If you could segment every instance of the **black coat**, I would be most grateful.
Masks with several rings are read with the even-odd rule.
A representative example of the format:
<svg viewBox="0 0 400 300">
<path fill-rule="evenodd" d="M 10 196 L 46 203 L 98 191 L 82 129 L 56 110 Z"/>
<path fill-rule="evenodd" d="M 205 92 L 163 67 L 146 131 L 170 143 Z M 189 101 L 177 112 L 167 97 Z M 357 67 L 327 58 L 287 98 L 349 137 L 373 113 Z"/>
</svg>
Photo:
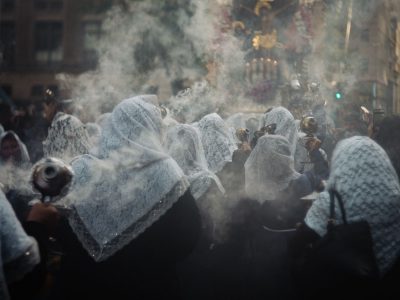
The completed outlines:
<svg viewBox="0 0 400 300">
<path fill-rule="evenodd" d="M 164 215 L 143 233 L 126 246 L 105 261 L 96 263 L 83 248 L 66 221 L 62 223 L 58 231 L 57 238 L 62 245 L 64 254 L 60 268 L 55 277 L 56 282 L 49 299 L 164 299 L 179 298 L 179 285 L 175 268 L 177 263 L 191 253 L 196 243 L 200 233 L 200 218 L 195 201 L 188 190 Z"/>
</svg>

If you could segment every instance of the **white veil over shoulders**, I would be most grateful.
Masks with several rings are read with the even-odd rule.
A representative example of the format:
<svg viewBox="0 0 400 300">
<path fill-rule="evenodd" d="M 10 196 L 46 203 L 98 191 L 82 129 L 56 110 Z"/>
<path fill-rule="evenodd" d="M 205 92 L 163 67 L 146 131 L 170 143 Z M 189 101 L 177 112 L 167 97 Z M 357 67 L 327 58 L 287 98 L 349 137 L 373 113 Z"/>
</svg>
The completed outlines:
<svg viewBox="0 0 400 300">
<path fill-rule="evenodd" d="M 0 273 L 0 299 L 9 299 L 7 284 L 20 279 L 34 268 L 40 261 L 40 257 L 37 244 L 34 238 L 28 236 L 25 232 L 22 226 L 18 220 L 10 204 L 1 190 L 0 191 Z M 14 263 L 13 268 L 6 274 L 4 274 L 4 265 Z"/>
<path fill-rule="evenodd" d="M 182 169 L 187 176 L 190 183 L 190 187 L 193 197 L 197 200 L 208 190 L 213 181 L 215 182 L 222 194 L 226 193 L 218 177 L 208 169 L 207 162 L 205 157 L 198 130 L 191 125 L 183 124 L 179 124 L 169 128 L 167 132 L 165 146 L 170 155 L 172 156 Z"/>
<path fill-rule="evenodd" d="M 20 139 L 18 135 L 13 131 L 4 131 L 0 136 L 0 145 L 2 144 L 3 140 L 7 137 L 12 136 L 12 137 L 17 143 L 19 148 L 20 154 L 19 160 L 14 162 L 17 167 L 26 168 L 30 168 L 31 165 L 30 158 L 28 151 L 25 145 Z M 0 165 L 3 164 L 2 158 L 0 156 Z"/>
<path fill-rule="evenodd" d="M 288 140 L 290 147 L 292 155 L 294 156 L 298 139 L 298 132 L 295 120 L 293 116 L 286 108 L 282 107 L 275 107 L 264 115 L 263 126 L 267 126 L 272 124 L 276 124 L 275 134 L 280 135 L 284 137 Z"/>
<path fill-rule="evenodd" d="M 290 182 L 301 175 L 294 170 L 294 163 L 289 144 L 286 138 L 279 135 L 265 135 L 259 139 L 256 146 L 251 153 L 245 164 L 245 184 L 246 192 L 249 197 L 262 203 L 267 200 L 272 201 L 279 200 L 279 194 L 289 186 Z"/>
<path fill-rule="evenodd" d="M 92 146 L 90 139 L 84 124 L 79 119 L 74 116 L 60 112 L 58 112 L 55 117 L 49 129 L 47 138 L 43 143 L 43 149 L 45 157 L 56 157 L 67 161 L 78 155 L 87 154 Z"/>
<path fill-rule="evenodd" d="M 205 116 L 198 122 L 193 125 L 198 128 L 201 136 L 201 142 L 202 142 L 209 169 L 215 173 L 221 171 L 227 162 L 231 162 L 233 153 L 237 148 L 235 138 L 233 132 L 228 127 L 220 116 L 216 112 Z"/>
<path fill-rule="evenodd" d="M 367 221 L 371 228 L 372 239 L 374 243 L 374 250 L 382 276 L 397 261 L 400 254 L 400 187 L 397 175 L 385 151 L 376 143 L 368 137 L 355 136 L 341 141 L 334 150 L 330 175 L 325 189 L 335 188 L 342 197 L 348 223 L 361 220 Z M 329 193 L 326 191 L 319 194 L 318 198 L 314 201 L 307 214 L 305 220 L 308 226 L 322 236 L 326 234 L 327 223 L 329 218 L 330 204 Z M 342 222 L 340 211 L 336 205 L 336 214 L 338 223 Z"/>
<path fill-rule="evenodd" d="M 165 152 L 161 144 L 161 135 L 162 121 L 159 109 L 155 106 L 142 100 L 140 96 L 123 101 L 115 107 L 111 115 L 104 121 L 96 157 L 91 155 L 84 155 L 79 157 L 71 163 L 76 175 L 70 193 L 64 201 L 71 209 L 69 220 L 71 226 L 84 247 L 96 261 L 103 261 L 134 239 L 162 216 L 185 192 L 188 188 L 189 184 L 183 172 L 176 162 Z"/>
</svg>

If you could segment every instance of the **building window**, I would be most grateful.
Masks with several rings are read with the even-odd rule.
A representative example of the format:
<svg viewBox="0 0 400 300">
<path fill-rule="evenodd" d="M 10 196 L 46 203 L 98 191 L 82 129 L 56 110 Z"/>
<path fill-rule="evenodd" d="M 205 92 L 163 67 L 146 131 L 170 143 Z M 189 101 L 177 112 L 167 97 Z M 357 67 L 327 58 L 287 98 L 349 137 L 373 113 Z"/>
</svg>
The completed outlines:
<svg viewBox="0 0 400 300">
<path fill-rule="evenodd" d="M 61 0 L 35 0 L 34 3 L 34 8 L 38 11 L 46 11 L 53 12 L 62 10 L 63 6 L 63 1 Z"/>
<path fill-rule="evenodd" d="M 0 2 L 1 4 L 0 9 L 1 7 L 1 12 L 7 13 L 8 12 L 14 11 L 15 7 L 15 0 L 1 0 Z"/>
<path fill-rule="evenodd" d="M 102 34 L 102 30 L 101 23 L 100 21 L 90 21 L 83 23 L 83 57 L 85 61 L 90 62 L 97 62 L 97 56 L 98 58 L 97 51 L 99 42 Z"/>
<path fill-rule="evenodd" d="M 16 37 L 15 30 L 15 26 L 14 22 L 1 22 L 0 25 L 0 65 L 3 66 L 9 66 L 14 64 L 15 52 L 15 41 Z"/>
<path fill-rule="evenodd" d="M 51 64 L 59 62 L 62 60 L 63 53 L 62 46 L 62 36 L 63 26 L 61 22 L 37 22 L 35 25 L 35 58 L 37 62 L 44 64 Z"/>
</svg>

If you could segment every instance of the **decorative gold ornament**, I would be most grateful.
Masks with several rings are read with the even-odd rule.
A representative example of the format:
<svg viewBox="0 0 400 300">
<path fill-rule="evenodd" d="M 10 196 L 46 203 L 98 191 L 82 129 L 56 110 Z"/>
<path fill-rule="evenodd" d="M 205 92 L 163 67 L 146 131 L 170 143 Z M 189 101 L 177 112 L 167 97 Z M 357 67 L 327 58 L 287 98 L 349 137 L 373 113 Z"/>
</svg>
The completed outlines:
<svg viewBox="0 0 400 300">
<path fill-rule="evenodd" d="M 245 30 L 245 26 L 243 22 L 241 21 L 233 21 L 232 24 L 232 29 L 235 30 L 238 28 L 244 31 Z"/>
<path fill-rule="evenodd" d="M 268 34 L 268 33 L 262 35 L 261 33 L 256 34 L 252 40 L 253 47 L 257 50 L 261 49 L 259 48 L 270 49 L 276 46 L 277 44 L 277 33 L 275 29 L 274 29 L 272 33 Z"/>
<path fill-rule="evenodd" d="M 272 8 L 270 2 L 273 2 L 273 0 L 259 0 L 256 5 L 254 9 L 254 13 L 258 16 L 260 15 L 260 12 L 261 8 L 265 8 L 269 10 L 270 9 Z"/>
</svg>

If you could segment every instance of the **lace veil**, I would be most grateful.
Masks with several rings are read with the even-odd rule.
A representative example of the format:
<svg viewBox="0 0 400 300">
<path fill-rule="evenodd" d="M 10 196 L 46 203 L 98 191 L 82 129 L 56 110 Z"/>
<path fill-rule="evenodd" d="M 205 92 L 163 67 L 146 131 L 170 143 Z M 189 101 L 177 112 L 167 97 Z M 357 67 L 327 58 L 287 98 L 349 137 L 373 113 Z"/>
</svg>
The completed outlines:
<svg viewBox="0 0 400 300">
<path fill-rule="evenodd" d="M 339 143 L 333 153 L 330 176 L 327 183 L 327 189 L 335 188 L 342 196 L 348 222 L 365 220 L 370 224 L 376 258 L 382 274 L 389 270 L 400 255 L 400 203 L 400 188 L 397 175 L 385 151 L 376 143 L 367 137 L 356 136 L 344 140 Z M 322 192 L 314 202 L 308 212 L 305 220 L 308 226 L 322 236 L 326 233 L 326 227 L 329 216 L 330 204 L 328 192 Z M 342 216 L 337 205 L 336 216 Z M 337 222 L 341 222 L 342 218 L 337 217 Z"/>
<path fill-rule="evenodd" d="M 49 129 L 47 138 L 43 143 L 44 157 L 56 157 L 68 161 L 76 156 L 88 153 L 91 147 L 92 147 L 89 136 L 83 123 L 77 118 L 71 115 L 60 112 L 56 114 L 56 115 Z"/>
<path fill-rule="evenodd" d="M 142 100 L 140 96 L 125 100 L 116 106 L 110 116 L 106 119 L 102 129 L 97 156 L 89 155 L 84 155 L 77 158 L 71 163 L 76 175 L 70 193 L 64 201 L 71 209 L 69 221 L 72 228 L 88 253 L 97 261 L 103 261 L 130 242 L 156 221 L 182 196 L 189 186 L 184 174 L 178 165 L 163 149 L 161 142 L 161 132 L 162 122 L 160 112 L 157 107 Z"/>
<path fill-rule="evenodd" d="M 237 148 L 235 138 L 232 132 L 218 114 L 214 113 L 205 116 L 197 123 L 193 124 L 200 130 L 201 139 L 208 165 L 208 168 L 215 173 L 221 171 L 227 162 L 231 162 L 233 153 Z"/>
<path fill-rule="evenodd" d="M 207 162 L 205 157 L 198 130 L 192 126 L 185 124 L 180 124 L 170 128 L 167 132 L 165 146 L 168 152 L 176 161 L 187 176 L 190 183 L 190 188 L 193 196 L 197 200 L 208 190 L 213 180 L 216 183 L 222 193 L 226 193 L 218 177 L 210 171 L 208 169 Z"/>
<path fill-rule="evenodd" d="M 257 200 L 261 203 L 267 200 L 279 200 L 279 194 L 288 187 L 290 182 L 300 176 L 294 169 L 293 157 L 291 154 L 290 146 L 286 138 L 279 135 L 265 135 L 259 139 L 256 146 L 251 153 L 245 164 L 245 186 L 247 195 L 251 198 Z"/>
<path fill-rule="evenodd" d="M 286 138 L 289 141 L 290 149 L 293 156 L 295 153 L 296 147 L 298 140 L 298 133 L 296 124 L 295 120 L 293 116 L 286 108 L 282 107 L 275 107 L 270 111 L 265 114 L 263 122 L 263 126 L 267 126 L 271 124 L 276 124 L 275 134 L 280 135 Z"/>
</svg>

